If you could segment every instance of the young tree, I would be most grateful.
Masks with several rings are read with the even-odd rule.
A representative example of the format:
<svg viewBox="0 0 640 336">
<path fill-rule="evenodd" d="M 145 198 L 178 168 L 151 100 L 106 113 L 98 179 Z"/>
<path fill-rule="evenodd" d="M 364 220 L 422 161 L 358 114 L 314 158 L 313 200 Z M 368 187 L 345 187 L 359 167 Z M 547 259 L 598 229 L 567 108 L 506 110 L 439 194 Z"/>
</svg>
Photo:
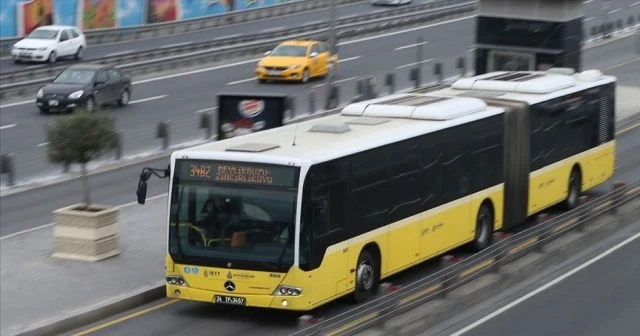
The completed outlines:
<svg viewBox="0 0 640 336">
<path fill-rule="evenodd" d="M 89 208 L 91 200 L 86 166 L 89 162 L 114 149 L 117 144 L 117 133 L 114 120 L 109 114 L 102 112 L 89 112 L 81 110 L 70 115 L 58 118 L 52 125 L 47 125 L 46 132 L 48 144 L 48 158 L 53 163 L 61 163 L 67 165 L 77 163 L 81 165 L 81 175 L 85 207 Z"/>
</svg>

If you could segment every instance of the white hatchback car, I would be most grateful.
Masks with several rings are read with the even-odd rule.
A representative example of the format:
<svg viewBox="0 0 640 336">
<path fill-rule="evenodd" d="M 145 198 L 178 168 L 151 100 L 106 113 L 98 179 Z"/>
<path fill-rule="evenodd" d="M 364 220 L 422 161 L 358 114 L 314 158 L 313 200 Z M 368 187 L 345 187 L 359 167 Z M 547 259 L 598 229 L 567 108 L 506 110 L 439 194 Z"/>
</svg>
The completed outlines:
<svg viewBox="0 0 640 336">
<path fill-rule="evenodd" d="M 81 30 L 76 27 L 70 26 L 63 26 L 51 25 L 49 26 L 41 26 L 32 31 L 30 34 L 15 44 L 12 48 L 11 53 L 13 60 L 17 63 L 24 61 L 49 62 L 54 63 L 60 57 L 72 56 L 77 60 L 83 59 L 86 46 L 86 40 L 84 35 Z"/>
</svg>

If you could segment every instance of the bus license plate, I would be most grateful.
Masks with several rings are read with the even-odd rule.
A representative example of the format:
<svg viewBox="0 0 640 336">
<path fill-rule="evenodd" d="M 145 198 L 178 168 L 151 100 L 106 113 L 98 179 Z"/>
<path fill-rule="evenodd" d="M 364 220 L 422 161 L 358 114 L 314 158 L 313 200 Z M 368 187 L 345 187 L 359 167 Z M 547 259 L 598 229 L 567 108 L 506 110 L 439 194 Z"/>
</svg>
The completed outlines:
<svg viewBox="0 0 640 336">
<path fill-rule="evenodd" d="M 243 297 L 225 296 L 219 295 L 215 295 L 214 298 L 214 303 L 224 304 L 237 305 L 245 305 L 245 298 Z"/>
</svg>

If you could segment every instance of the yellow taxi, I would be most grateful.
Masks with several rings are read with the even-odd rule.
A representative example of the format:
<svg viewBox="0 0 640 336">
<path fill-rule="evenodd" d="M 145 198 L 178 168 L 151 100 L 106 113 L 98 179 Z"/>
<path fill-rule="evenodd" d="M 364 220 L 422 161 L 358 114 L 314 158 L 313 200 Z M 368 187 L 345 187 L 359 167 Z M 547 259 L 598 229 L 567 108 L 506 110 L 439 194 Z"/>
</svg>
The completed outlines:
<svg viewBox="0 0 640 336">
<path fill-rule="evenodd" d="M 266 53 L 264 58 L 259 61 L 256 70 L 256 75 L 259 82 L 263 83 L 269 80 L 279 80 L 307 82 L 314 77 L 325 77 L 333 71 L 335 71 L 338 60 L 337 54 L 332 54 L 329 45 L 325 42 L 309 40 L 290 40 L 280 44 L 272 50 Z"/>
</svg>

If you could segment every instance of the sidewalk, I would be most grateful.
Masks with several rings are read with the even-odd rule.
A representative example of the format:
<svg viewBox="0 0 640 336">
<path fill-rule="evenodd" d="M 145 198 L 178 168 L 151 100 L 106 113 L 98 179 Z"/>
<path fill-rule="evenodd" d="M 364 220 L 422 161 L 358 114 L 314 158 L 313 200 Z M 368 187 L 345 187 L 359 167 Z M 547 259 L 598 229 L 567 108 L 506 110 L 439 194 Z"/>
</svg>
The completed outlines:
<svg viewBox="0 0 640 336">
<path fill-rule="evenodd" d="M 50 257 L 53 251 L 53 228 L 49 227 L 0 240 L 0 335 L 11 335 L 83 313 L 164 284 L 164 260 L 166 248 L 166 195 L 153 199 L 148 199 L 146 205 L 128 205 L 121 208 L 120 215 L 120 255 L 100 262 L 90 263 L 54 259 Z M 618 90 L 618 121 L 640 112 L 640 105 L 637 99 L 640 95 L 640 89 L 620 86 Z"/>
<path fill-rule="evenodd" d="M 54 249 L 53 226 L 47 228 L 2 240 L 0 244 L 0 286 L 0 336 L 11 335 L 65 318 L 114 302 L 164 283 L 164 263 L 166 240 L 166 195 L 149 201 L 144 205 L 131 205 L 120 209 L 120 252 L 118 256 L 95 263 L 63 260 L 50 257 Z"/>
</svg>

